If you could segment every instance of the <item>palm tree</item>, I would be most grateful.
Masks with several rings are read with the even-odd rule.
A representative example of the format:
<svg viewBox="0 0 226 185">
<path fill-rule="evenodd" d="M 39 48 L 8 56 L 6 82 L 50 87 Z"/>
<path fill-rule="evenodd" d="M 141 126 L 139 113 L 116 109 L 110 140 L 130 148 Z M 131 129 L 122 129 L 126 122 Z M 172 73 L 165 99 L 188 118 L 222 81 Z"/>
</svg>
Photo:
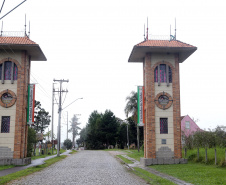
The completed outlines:
<svg viewBox="0 0 226 185">
<path fill-rule="evenodd" d="M 137 120 L 137 92 L 133 91 L 129 94 L 131 95 L 126 97 L 126 102 L 127 100 L 126 106 L 124 110 L 127 117 L 128 119 L 128 115 L 131 114 L 132 114 L 132 116 L 135 122 L 137 122 L 136 118 Z"/>
<path fill-rule="evenodd" d="M 74 115 L 70 122 L 71 123 L 71 127 L 68 131 L 68 132 L 72 132 L 72 139 L 73 137 L 72 142 L 74 147 L 75 145 L 75 138 L 77 134 L 78 136 L 78 130 L 79 130 L 82 128 L 78 127 L 78 125 L 82 124 L 78 122 L 78 117 L 77 119 L 76 115 Z"/>
<path fill-rule="evenodd" d="M 131 95 L 126 97 L 126 102 L 127 100 L 126 106 L 124 110 L 127 117 L 128 119 L 128 115 L 131 114 L 132 114 L 133 119 L 136 124 L 137 122 L 137 92 L 133 91 L 129 94 Z M 137 124 L 137 141 L 138 153 L 139 151 L 139 128 Z"/>
</svg>

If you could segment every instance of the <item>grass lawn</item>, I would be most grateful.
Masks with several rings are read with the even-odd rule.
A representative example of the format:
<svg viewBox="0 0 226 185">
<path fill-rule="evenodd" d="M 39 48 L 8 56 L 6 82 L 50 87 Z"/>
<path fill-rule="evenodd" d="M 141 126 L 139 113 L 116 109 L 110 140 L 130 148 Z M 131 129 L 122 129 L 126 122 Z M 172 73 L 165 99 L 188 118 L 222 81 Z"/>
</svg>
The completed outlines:
<svg viewBox="0 0 226 185">
<path fill-rule="evenodd" d="M 143 157 L 144 157 L 144 151 L 140 150 L 138 153 L 138 150 L 128 150 L 131 152 L 127 154 L 129 157 L 133 158 L 138 161 L 140 161 L 140 158 Z"/>
<path fill-rule="evenodd" d="M 5 166 L 0 166 L 0 171 L 3 170 L 15 167 L 14 165 L 3 165 Z"/>
<path fill-rule="evenodd" d="M 163 173 L 173 176 L 177 178 L 193 184 L 203 185 L 210 184 L 226 184 L 226 168 L 208 164 L 195 163 L 191 161 L 190 160 L 188 164 L 168 165 L 160 165 L 150 166 L 150 168 L 153 168 Z M 138 152 L 137 150 L 129 150 L 127 155 L 132 158 L 137 159 L 135 160 L 140 161 L 140 157 L 143 157 L 144 155 L 143 151 Z M 148 180 L 149 178 L 154 179 L 148 175 L 143 171 L 145 170 L 135 168 L 137 172 L 135 172 L 138 176 L 140 172 L 141 172 L 140 176 L 146 180 Z M 170 182 L 159 182 L 159 184 L 167 184 Z M 157 181 L 152 181 L 151 184 L 153 184 L 157 183 Z M 189 154 L 194 155 L 195 151 L 194 151 Z M 218 150 L 219 155 L 220 154 L 220 150 Z M 213 156 L 210 153 L 209 154 L 209 156 Z M 127 152 L 127 149 L 123 151 Z M 212 152 L 212 151 L 209 150 L 209 152 Z M 203 153 L 202 151 L 199 153 Z M 161 179 L 163 178 L 158 177 Z"/>
<path fill-rule="evenodd" d="M 26 176 L 33 173 L 41 170 L 46 167 L 50 166 L 50 165 L 59 161 L 67 157 L 68 156 L 63 155 L 59 157 L 55 157 L 51 159 L 45 161 L 45 164 L 33 167 L 28 168 L 24 170 L 19 171 L 15 173 L 10 174 L 2 177 L 0 177 L 0 185 L 3 184 L 5 184 L 11 181 L 12 180 L 14 180 L 24 176 Z"/>
<path fill-rule="evenodd" d="M 149 166 L 152 168 L 156 169 L 156 170 L 161 172 L 175 177 L 185 181 L 194 184 L 203 185 L 212 184 L 210 185 L 217 184 L 226 184 L 226 168 L 217 167 L 212 165 L 208 165 L 190 162 L 188 163 L 190 164 L 161 165 Z"/>
<path fill-rule="evenodd" d="M 157 185 L 161 184 L 162 185 L 174 185 L 176 184 L 170 181 L 155 175 L 147 171 L 137 167 L 134 167 L 134 169 L 133 173 L 140 177 L 149 183 L 153 185 Z"/>
<path fill-rule="evenodd" d="M 122 159 L 125 163 L 129 164 L 133 164 L 133 162 L 126 158 L 121 155 L 117 155 L 118 158 Z"/>
</svg>

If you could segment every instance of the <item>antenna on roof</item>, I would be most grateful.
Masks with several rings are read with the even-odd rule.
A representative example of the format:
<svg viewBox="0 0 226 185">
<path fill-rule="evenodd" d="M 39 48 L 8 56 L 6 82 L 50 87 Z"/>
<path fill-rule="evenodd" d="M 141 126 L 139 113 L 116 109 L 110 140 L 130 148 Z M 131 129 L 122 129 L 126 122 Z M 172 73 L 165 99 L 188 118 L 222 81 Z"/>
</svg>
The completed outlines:
<svg viewBox="0 0 226 185">
<path fill-rule="evenodd" d="M 29 28 L 28 37 L 30 37 L 30 20 L 29 23 Z"/>
<path fill-rule="evenodd" d="M 176 40 L 176 17 L 175 19 L 175 32 L 174 37 L 171 33 L 171 24 L 170 27 L 170 41 L 175 40 Z"/>
<path fill-rule="evenodd" d="M 148 40 L 148 16 L 147 19 L 147 33 L 146 40 Z"/>
<path fill-rule="evenodd" d="M 1 36 L 2 36 L 3 30 L 3 20 L 2 22 L 1 32 Z"/>
<path fill-rule="evenodd" d="M 175 34 L 174 37 L 176 41 L 176 17 L 175 19 Z"/>
<path fill-rule="evenodd" d="M 144 26 L 144 40 L 146 40 L 145 35 L 145 23 Z"/>
<path fill-rule="evenodd" d="M 25 16 L 25 36 L 27 36 L 26 29 L 26 13 Z"/>
</svg>

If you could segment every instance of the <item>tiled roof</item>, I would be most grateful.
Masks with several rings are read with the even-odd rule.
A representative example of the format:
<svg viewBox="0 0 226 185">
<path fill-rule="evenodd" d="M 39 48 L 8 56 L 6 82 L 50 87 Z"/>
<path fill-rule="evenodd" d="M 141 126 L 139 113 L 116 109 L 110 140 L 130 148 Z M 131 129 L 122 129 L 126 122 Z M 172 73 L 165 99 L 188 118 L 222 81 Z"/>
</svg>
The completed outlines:
<svg viewBox="0 0 226 185">
<path fill-rule="evenodd" d="M 194 46 L 187 44 L 177 40 L 170 40 L 172 41 L 166 40 L 147 40 L 145 41 L 144 41 L 136 45 L 137 46 L 143 46 L 158 47 L 194 47 Z"/>
<path fill-rule="evenodd" d="M 21 45 L 19 44 L 24 45 L 37 45 L 36 43 L 31 40 L 27 37 L 4 37 L 0 36 L 0 44 L 16 44 Z"/>
</svg>

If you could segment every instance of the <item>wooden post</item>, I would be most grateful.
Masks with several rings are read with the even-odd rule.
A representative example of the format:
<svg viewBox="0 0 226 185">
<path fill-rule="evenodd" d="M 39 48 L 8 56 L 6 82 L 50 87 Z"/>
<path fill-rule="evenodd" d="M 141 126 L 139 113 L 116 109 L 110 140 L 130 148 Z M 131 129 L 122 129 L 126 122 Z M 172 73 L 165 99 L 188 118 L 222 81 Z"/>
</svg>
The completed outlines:
<svg viewBox="0 0 226 185">
<path fill-rule="evenodd" d="M 185 157 L 183 158 L 186 158 L 187 152 L 186 146 L 184 149 L 184 153 Z"/>
<path fill-rule="evenodd" d="M 217 165 L 217 156 L 216 147 L 215 150 L 215 165 Z"/>
<path fill-rule="evenodd" d="M 225 150 L 225 163 L 226 161 L 226 148 Z"/>
<path fill-rule="evenodd" d="M 199 162 L 199 148 L 197 148 L 197 159 Z"/>
<path fill-rule="evenodd" d="M 207 148 L 205 148 L 205 160 L 206 164 L 208 159 L 207 158 Z"/>
</svg>

